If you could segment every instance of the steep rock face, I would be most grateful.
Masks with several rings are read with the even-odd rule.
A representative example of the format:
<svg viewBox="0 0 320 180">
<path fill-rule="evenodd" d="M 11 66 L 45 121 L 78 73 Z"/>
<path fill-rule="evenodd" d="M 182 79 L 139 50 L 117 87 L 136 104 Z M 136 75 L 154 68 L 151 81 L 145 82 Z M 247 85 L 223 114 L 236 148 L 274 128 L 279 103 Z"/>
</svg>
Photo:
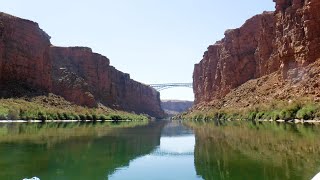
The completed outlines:
<svg viewBox="0 0 320 180">
<path fill-rule="evenodd" d="M 276 2 L 275 23 L 276 30 L 274 44 L 274 51 L 271 59 L 274 61 L 281 61 L 281 69 L 284 77 L 286 78 L 286 72 L 290 69 L 305 66 L 315 61 L 320 55 L 319 48 L 320 50 L 320 1 L 316 0 L 273 0 Z"/>
<path fill-rule="evenodd" d="M 195 65 L 194 74 L 194 82 L 195 104 L 206 103 L 212 101 L 216 101 L 226 96 L 232 89 L 236 88 L 251 79 L 255 79 L 279 70 L 281 74 L 280 78 L 294 78 L 295 74 L 288 74 L 289 69 L 303 67 L 313 62 L 320 57 L 320 15 L 319 11 L 320 7 L 320 1 L 316 0 L 274 0 L 276 3 L 276 11 L 273 13 L 265 13 L 255 16 L 247 21 L 241 28 L 227 31 L 224 39 L 209 47 L 203 58 L 199 64 Z"/>
<path fill-rule="evenodd" d="M 37 24 L 28 20 L 21 19 L 4 13 L 0 13 L 0 86 L 5 84 L 5 82 L 16 82 L 23 83 L 33 88 L 39 89 L 45 92 L 51 92 L 61 95 L 66 99 L 77 104 L 93 107 L 101 104 L 118 109 L 148 114 L 157 117 L 162 117 L 164 113 L 160 105 L 160 97 L 159 92 L 148 86 L 132 80 L 129 75 L 121 72 L 110 66 L 109 59 L 99 54 L 92 52 L 90 48 L 76 47 L 65 48 L 52 46 L 50 42 L 50 38 L 45 32 L 41 30 Z"/>
<path fill-rule="evenodd" d="M 0 12 L 0 81 L 22 81 L 34 87 L 43 89 L 44 90 L 51 90 L 51 63 L 49 59 L 49 55 L 50 37 L 43 31 L 39 27 L 36 23 L 26 20 L 14 17 Z"/>
<path fill-rule="evenodd" d="M 200 63 L 195 65 L 194 73 L 193 75 L 194 83 L 195 103 L 208 102 L 214 99 L 220 98 L 226 95 L 232 89 L 251 79 L 259 77 L 262 75 L 275 71 L 279 65 L 277 62 L 268 61 L 272 52 L 272 38 L 274 34 L 274 30 L 273 13 L 266 12 L 261 15 L 257 15 L 250 19 L 240 28 L 226 31 L 225 34 L 225 38 L 213 45 L 208 47 L 208 51 L 204 53 L 203 58 Z"/>
<path fill-rule="evenodd" d="M 93 53 L 90 48 L 80 47 L 71 47 L 67 48 L 59 47 L 51 47 L 50 54 L 53 64 L 53 86 L 54 92 L 65 97 L 69 100 L 78 104 L 90 106 L 94 106 L 98 102 L 111 107 L 119 109 L 123 109 L 140 113 L 146 113 L 157 117 L 161 116 L 163 112 L 160 106 L 160 97 L 159 92 L 147 86 L 132 80 L 129 75 L 117 70 L 110 65 L 109 59 L 97 53 Z"/>
</svg>

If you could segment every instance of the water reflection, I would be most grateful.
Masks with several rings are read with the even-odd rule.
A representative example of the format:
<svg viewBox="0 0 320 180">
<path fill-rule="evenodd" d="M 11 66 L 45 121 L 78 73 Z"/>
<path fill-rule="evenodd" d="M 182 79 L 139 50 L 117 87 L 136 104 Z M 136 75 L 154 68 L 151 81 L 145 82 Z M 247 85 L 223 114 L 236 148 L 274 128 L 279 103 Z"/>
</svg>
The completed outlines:
<svg viewBox="0 0 320 180">
<path fill-rule="evenodd" d="M 216 179 L 216 180 L 223 179 L 237 180 L 248 179 L 275 180 L 296 180 L 311 179 L 320 169 L 320 138 L 319 140 L 320 131 L 319 127 L 311 126 L 283 124 L 269 123 L 258 124 L 254 125 L 250 123 L 245 122 L 241 123 L 236 123 L 221 127 L 210 124 L 194 125 L 196 137 L 195 160 L 196 169 L 197 173 L 207 180 Z"/>
<path fill-rule="evenodd" d="M 195 137 L 192 131 L 184 126 L 178 122 L 173 122 L 166 124 L 162 131 L 160 140 L 160 144 L 154 151 L 149 154 L 145 156 L 140 157 L 131 161 L 128 167 L 117 168 L 117 171 L 109 176 L 109 179 L 119 180 L 132 179 L 139 179 L 168 180 L 172 179 L 175 180 L 179 179 L 188 180 L 202 179 L 201 177 L 197 176 L 194 165 L 194 157 Z"/>
<path fill-rule="evenodd" d="M 47 180 L 100 179 L 128 179 L 177 180 L 200 179 L 229 180 L 255 179 L 268 180 L 295 180 L 310 179 L 320 171 L 320 126 L 308 126 L 270 123 L 254 124 L 246 122 L 235 122 L 218 127 L 209 123 L 203 124 L 190 124 L 195 131 L 189 129 L 177 122 L 157 122 L 142 127 L 113 129 L 112 131 L 108 131 L 96 124 L 91 126 L 62 126 L 63 129 L 53 130 L 49 127 L 40 130 L 40 134 L 33 135 L 33 126 L 7 128 L 11 130 L 28 130 L 27 138 L 20 139 L 20 135 L 8 139 L 11 141 L 0 141 L 0 179 L 21 179 L 35 176 Z M 64 138 L 50 138 L 56 132 L 62 133 Z M 0 140 L 9 140 L 6 138 L 0 138 Z"/>
<path fill-rule="evenodd" d="M 96 179 L 108 179 L 108 175 L 113 173 L 116 168 L 128 165 L 131 159 L 151 153 L 160 143 L 160 134 L 164 123 L 153 123 L 147 126 L 131 128 L 117 129 L 114 131 L 103 135 L 93 136 L 91 132 L 87 135 L 82 133 L 78 136 L 67 140 L 50 142 L 50 139 L 34 143 L 29 141 L 23 142 L 0 143 L 0 179 L 9 180 L 13 180 L 36 176 L 45 180 L 63 180 Z M 87 127 L 91 129 L 93 127 Z"/>
</svg>

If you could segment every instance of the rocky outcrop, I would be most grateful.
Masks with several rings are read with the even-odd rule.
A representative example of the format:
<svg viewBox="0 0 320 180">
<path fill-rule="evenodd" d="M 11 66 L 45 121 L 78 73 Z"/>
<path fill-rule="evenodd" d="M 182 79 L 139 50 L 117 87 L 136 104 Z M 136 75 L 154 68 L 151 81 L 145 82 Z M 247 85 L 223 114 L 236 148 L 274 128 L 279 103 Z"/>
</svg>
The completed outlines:
<svg viewBox="0 0 320 180">
<path fill-rule="evenodd" d="M 164 111 L 169 115 L 176 115 L 180 113 L 184 112 L 190 109 L 193 105 L 193 101 L 175 100 L 162 100 L 161 102 L 161 106 Z"/>
<path fill-rule="evenodd" d="M 316 0 L 276 0 L 276 12 L 265 12 L 246 21 L 244 25 L 237 29 L 226 31 L 225 38 L 208 48 L 203 57 L 200 63 L 195 65 L 193 77 L 194 81 L 195 104 L 205 104 L 212 101 L 222 100 L 230 91 L 245 83 L 249 80 L 259 78 L 277 71 L 282 75 L 278 77 L 284 79 L 288 78 L 288 71 L 295 68 L 304 67 L 313 62 L 320 57 L 320 14 L 318 10 L 320 9 L 320 2 Z M 290 78 L 293 78 L 294 74 L 290 74 Z"/>
<path fill-rule="evenodd" d="M 52 92 L 61 96 L 68 100 L 77 104 L 92 107 L 102 104 L 117 109 L 148 114 L 155 117 L 162 117 L 164 113 L 160 105 L 160 97 L 159 92 L 148 86 L 132 80 L 129 75 L 117 70 L 111 66 L 109 59 L 97 53 L 93 53 L 90 48 L 82 47 L 56 47 L 51 45 L 49 36 L 39 28 L 38 24 L 2 13 L 0 13 L 0 85 L 6 82 L 18 81 L 26 84 L 31 87 L 40 89 L 46 92 Z"/>
</svg>

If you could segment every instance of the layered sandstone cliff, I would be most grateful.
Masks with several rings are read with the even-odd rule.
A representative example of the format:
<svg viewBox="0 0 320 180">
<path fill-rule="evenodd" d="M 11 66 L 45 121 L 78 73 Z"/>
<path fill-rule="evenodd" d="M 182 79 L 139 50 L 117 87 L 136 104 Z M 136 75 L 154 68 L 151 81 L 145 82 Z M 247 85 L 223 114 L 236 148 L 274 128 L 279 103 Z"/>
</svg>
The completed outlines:
<svg viewBox="0 0 320 180">
<path fill-rule="evenodd" d="M 320 56 L 320 1 L 316 0 L 276 0 L 276 12 L 265 12 L 246 21 L 244 25 L 237 29 L 226 31 L 224 38 L 208 48 L 203 57 L 200 63 L 195 65 L 193 77 L 194 81 L 195 104 L 205 104 L 213 101 L 223 103 L 226 96 L 231 90 L 235 90 L 236 88 L 252 79 L 256 79 L 276 72 L 280 75 L 277 81 L 284 81 L 289 78 L 293 78 L 297 74 L 287 72 L 291 69 L 304 67 L 316 61 Z M 252 88 L 251 91 L 256 91 Z"/>
<path fill-rule="evenodd" d="M 46 92 L 52 92 L 61 96 L 68 100 L 77 104 L 92 107 L 102 104 L 113 108 L 136 112 L 137 113 L 145 113 L 155 117 L 162 117 L 164 113 L 160 105 L 160 97 L 159 92 L 148 86 L 132 80 L 129 75 L 117 70 L 111 66 L 109 59 L 97 53 L 93 53 L 90 48 L 80 47 L 56 47 L 51 45 L 49 36 L 39 28 L 38 24 L 2 13 L 0 13 L 0 85 L 9 82 L 18 81 Z"/>
</svg>

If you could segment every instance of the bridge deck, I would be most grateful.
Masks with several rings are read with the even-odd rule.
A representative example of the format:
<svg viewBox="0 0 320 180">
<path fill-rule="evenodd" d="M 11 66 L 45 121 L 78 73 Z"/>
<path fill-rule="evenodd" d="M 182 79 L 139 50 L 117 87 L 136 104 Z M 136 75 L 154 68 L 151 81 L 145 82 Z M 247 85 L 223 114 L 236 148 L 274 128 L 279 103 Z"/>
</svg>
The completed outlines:
<svg viewBox="0 0 320 180">
<path fill-rule="evenodd" d="M 191 83 L 167 83 L 163 84 L 150 84 L 148 85 L 159 91 L 170 88 L 179 87 L 185 87 L 192 88 L 193 86 L 193 84 Z"/>
</svg>

